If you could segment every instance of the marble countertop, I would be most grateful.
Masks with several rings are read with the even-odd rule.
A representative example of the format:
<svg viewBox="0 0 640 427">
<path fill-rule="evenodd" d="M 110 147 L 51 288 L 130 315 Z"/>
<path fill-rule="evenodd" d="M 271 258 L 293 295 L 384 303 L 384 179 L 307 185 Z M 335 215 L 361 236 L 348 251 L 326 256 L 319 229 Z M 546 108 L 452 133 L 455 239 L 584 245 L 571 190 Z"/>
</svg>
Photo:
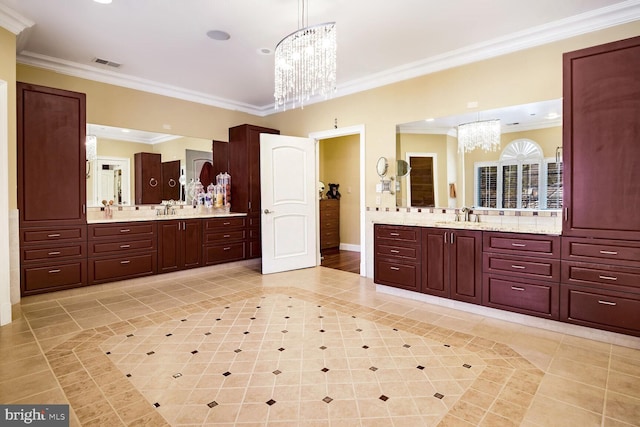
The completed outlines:
<svg viewBox="0 0 640 427">
<path fill-rule="evenodd" d="M 524 223 L 514 223 L 480 222 L 450 221 L 413 221 L 407 218 L 395 220 L 388 218 L 373 221 L 374 223 L 383 224 L 417 226 L 456 229 L 487 231 L 509 232 L 518 233 L 540 234 L 553 235 L 561 235 L 562 229 L 548 224 Z"/>
<path fill-rule="evenodd" d="M 161 221 L 172 220 L 206 218 L 229 217 L 243 217 L 247 215 L 246 213 L 237 213 L 211 210 L 205 208 L 201 209 L 178 209 L 174 214 L 160 215 L 156 214 L 156 211 L 148 209 L 144 211 L 120 211 L 114 210 L 111 218 L 104 218 L 104 212 L 100 212 L 88 215 L 87 224 L 106 223 L 131 222 L 148 221 Z"/>
</svg>

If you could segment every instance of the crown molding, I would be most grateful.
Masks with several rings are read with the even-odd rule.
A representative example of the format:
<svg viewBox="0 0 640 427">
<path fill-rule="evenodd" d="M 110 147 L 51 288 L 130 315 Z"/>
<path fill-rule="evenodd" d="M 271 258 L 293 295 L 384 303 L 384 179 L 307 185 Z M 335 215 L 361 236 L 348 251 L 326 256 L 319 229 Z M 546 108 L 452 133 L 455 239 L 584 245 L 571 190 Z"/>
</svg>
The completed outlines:
<svg viewBox="0 0 640 427">
<path fill-rule="evenodd" d="M 640 0 L 628 0 L 620 3 L 539 26 L 428 58 L 338 85 L 336 92 L 332 98 L 340 97 L 455 67 L 503 55 L 622 24 L 640 20 Z M 281 112 L 273 103 L 262 106 L 247 104 L 149 80 L 97 68 L 26 51 L 22 51 L 17 55 L 16 62 L 55 71 L 59 73 L 157 94 L 234 111 L 239 111 L 262 117 Z M 30 22 L 0 4 L 0 25 L 4 26 L 13 24 L 13 28 L 25 30 Z M 306 106 L 325 101 L 326 97 L 316 97 L 304 102 Z M 13 17 L 13 22 L 4 23 L 2 12 Z"/>
<path fill-rule="evenodd" d="M 628 0 L 620 3 L 535 27 L 445 53 L 390 69 L 385 71 L 339 85 L 336 96 L 344 96 L 444 70 L 538 46 L 603 29 L 640 20 L 640 0 Z"/>
<path fill-rule="evenodd" d="M 17 62 L 23 64 L 45 69 L 67 75 L 114 85 L 193 102 L 234 111 L 239 111 L 255 115 L 263 115 L 261 110 L 251 105 L 221 98 L 182 88 L 103 69 L 60 59 L 23 50 L 16 58 Z"/>
<path fill-rule="evenodd" d="M 0 26 L 6 29 L 16 35 L 19 35 L 23 31 L 35 25 L 35 23 L 12 9 L 0 3 Z"/>
</svg>

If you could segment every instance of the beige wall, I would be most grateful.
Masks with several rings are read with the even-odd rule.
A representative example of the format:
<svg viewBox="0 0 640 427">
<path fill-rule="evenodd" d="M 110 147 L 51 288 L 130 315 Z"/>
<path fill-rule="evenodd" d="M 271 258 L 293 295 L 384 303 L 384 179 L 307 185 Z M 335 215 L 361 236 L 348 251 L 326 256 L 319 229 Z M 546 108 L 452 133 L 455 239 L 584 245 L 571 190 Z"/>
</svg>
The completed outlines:
<svg viewBox="0 0 640 427">
<path fill-rule="evenodd" d="M 8 157 L 10 165 L 16 165 L 17 161 L 16 131 L 17 127 L 16 120 L 16 69 L 15 65 L 16 57 L 16 36 L 12 33 L 0 27 L 0 80 L 7 81 L 7 89 L 8 103 L 7 107 L 8 147 Z M 17 167 L 10 167 L 8 179 L 9 191 L 9 209 L 17 209 Z"/>
<path fill-rule="evenodd" d="M 325 194 L 329 190 L 328 183 L 338 183 L 341 195 L 340 204 L 340 244 L 360 245 L 360 220 L 359 216 L 360 208 L 360 180 L 359 173 L 360 163 L 359 159 L 360 135 L 349 135 L 347 136 L 325 139 L 319 141 L 319 180 L 325 183 Z"/>
<path fill-rule="evenodd" d="M 375 188 L 378 178 L 374 168 L 376 160 L 381 156 L 387 157 L 394 168 L 396 124 L 432 117 L 448 116 L 465 112 L 468 101 L 477 101 L 479 109 L 483 110 L 544 100 L 556 99 L 562 96 L 562 53 L 607 42 L 639 35 L 638 24 L 635 22 L 546 45 L 454 68 L 386 86 L 261 118 L 238 112 L 221 109 L 72 77 L 24 65 L 17 64 L 17 79 L 22 81 L 87 93 L 87 121 L 94 123 L 160 132 L 166 132 L 163 125 L 170 124 L 172 133 L 208 139 L 228 140 L 228 127 L 244 123 L 251 123 L 279 129 L 284 135 L 305 136 L 310 133 L 332 129 L 336 118 L 340 127 L 364 124 L 366 135 L 365 172 L 366 204 L 372 206 L 376 198 Z M 15 62 L 15 52 L 5 48 L 0 52 L 3 64 Z M 395 206 L 395 197 L 386 193 L 382 197 L 382 206 Z M 11 205 L 15 206 L 16 193 L 14 184 L 9 185 Z M 15 49 L 14 39 L 5 32 L 3 36 Z M 10 141 L 15 159 L 15 131 Z M 12 79 L 11 73 L 3 66 L 0 71 Z M 14 123 L 15 112 L 11 111 L 9 121 Z M 15 165 L 9 175 L 15 177 Z"/>
</svg>

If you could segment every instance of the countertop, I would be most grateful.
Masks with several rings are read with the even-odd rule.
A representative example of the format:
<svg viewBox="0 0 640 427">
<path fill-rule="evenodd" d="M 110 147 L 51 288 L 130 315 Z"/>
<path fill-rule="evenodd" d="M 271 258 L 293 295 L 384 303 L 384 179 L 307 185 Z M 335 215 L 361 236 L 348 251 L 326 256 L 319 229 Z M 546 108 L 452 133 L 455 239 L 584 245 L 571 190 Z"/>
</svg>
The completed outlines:
<svg viewBox="0 0 640 427">
<path fill-rule="evenodd" d="M 114 210 L 111 218 L 104 218 L 104 212 L 100 212 L 88 215 L 87 224 L 130 222 L 149 221 L 158 221 L 205 218 L 243 217 L 247 215 L 246 213 L 239 213 L 219 211 L 203 208 L 201 209 L 177 209 L 174 214 L 161 215 L 157 215 L 155 210 L 147 209 L 143 211 L 122 211 Z"/>
<path fill-rule="evenodd" d="M 507 232 L 552 235 L 561 235 L 562 229 L 547 223 L 543 224 L 531 223 L 518 223 L 516 222 L 507 224 L 494 222 L 476 222 L 454 221 L 414 221 L 405 218 L 401 220 L 387 219 L 383 219 L 372 221 L 377 224 L 381 224 L 432 227 L 467 230 Z"/>
</svg>

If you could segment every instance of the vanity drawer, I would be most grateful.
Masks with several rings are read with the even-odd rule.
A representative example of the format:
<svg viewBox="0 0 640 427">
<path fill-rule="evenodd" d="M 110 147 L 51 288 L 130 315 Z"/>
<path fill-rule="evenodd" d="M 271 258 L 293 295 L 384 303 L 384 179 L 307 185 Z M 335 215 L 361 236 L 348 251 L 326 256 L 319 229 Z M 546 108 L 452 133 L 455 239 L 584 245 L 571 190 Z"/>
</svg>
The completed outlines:
<svg viewBox="0 0 640 427">
<path fill-rule="evenodd" d="M 636 267 L 640 267 L 640 242 L 636 241 L 627 241 L 600 239 L 574 238 L 564 237 L 562 240 L 562 258 L 567 260 L 582 261 L 589 261 L 603 263 Z"/>
<path fill-rule="evenodd" d="M 640 292 L 640 268 L 616 266 L 609 265 L 564 261 L 562 264 L 562 282 L 591 286 L 603 286 L 609 289 L 623 291 Z"/>
<path fill-rule="evenodd" d="M 375 225 L 374 227 L 376 239 L 388 239 L 414 243 L 419 243 L 421 234 L 419 227 L 399 226 Z"/>
<path fill-rule="evenodd" d="M 87 264 L 85 259 L 75 261 L 35 266 L 23 266 L 21 276 L 22 295 L 29 295 L 51 291 L 83 286 L 86 284 L 87 272 Z"/>
<path fill-rule="evenodd" d="M 21 229 L 21 234 L 22 244 L 44 244 L 54 242 L 61 242 L 82 241 L 86 240 L 86 226 L 74 226 L 70 227 L 42 228 L 31 228 Z"/>
<path fill-rule="evenodd" d="M 203 229 L 205 234 L 212 232 L 219 232 L 219 231 L 231 228 L 243 228 L 246 226 L 246 222 L 245 217 L 226 217 L 222 218 L 217 218 L 205 219 L 204 222 Z"/>
<path fill-rule="evenodd" d="M 482 295 L 483 305 L 490 307 L 502 309 L 542 317 L 553 319 L 559 319 L 559 284 L 528 280 L 523 278 L 513 278 L 502 276 L 497 276 L 490 274 L 483 275 L 483 291 Z"/>
<path fill-rule="evenodd" d="M 27 246 L 22 248 L 22 261 L 27 263 L 51 260 L 55 260 L 69 258 L 84 258 L 86 255 L 86 243 L 82 242 L 81 243 L 67 244 L 52 246 Z"/>
<path fill-rule="evenodd" d="M 487 253 L 483 253 L 483 273 L 493 273 L 504 274 L 512 276 L 527 277 L 543 280 L 548 280 L 558 282 L 560 281 L 560 260 L 519 256 L 511 256 L 499 254 Z"/>
<path fill-rule="evenodd" d="M 376 260 L 374 270 L 374 282 L 376 283 L 405 289 L 418 292 L 420 290 L 421 276 L 421 269 L 419 264 L 411 263 L 396 263 L 383 260 Z"/>
<path fill-rule="evenodd" d="M 243 229 L 239 230 L 227 230 L 221 229 L 214 232 L 209 232 L 204 235 L 204 244 L 215 243 L 221 243 L 227 241 L 231 241 L 244 240 L 247 232 Z"/>
<path fill-rule="evenodd" d="M 376 256 L 396 258 L 401 258 L 412 261 L 418 261 L 420 257 L 420 246 L 398 246 L 383 244 L 379 244 L 375 246 L 376 250 Z"/>
<path fill-rule="evenodd" d="M 498 232 L 483 232 L 483 251 L 488 252 L 526 255 L 530 256 L 550 258 L 560 258 L 560 247 L 561 241 L 560 236 L 537 235 L 533 234 L 525 234 Z"/>
<path fill-rule="evenodd" d="M 89 283 L 93 284 L 143 276 L 148 275 L 155 274 L 157 267 L 157 252 L 150 252 L 150 253 L 113 258 L 95 258 L 89 259 Z"/>
<path fill-rule="evenodd" d="M 155 221 L 145 221 L 141 222 L 135 222 L 112 224 L 93 224 L 89 225 L 89 240 L 96 239 L 110 239 L 123 237 L 127 239 L 134 238 L 156 237 L 157 226 Z"/>
<path fill-rule="evenodd" d="M 89 257 L 113 254 L 121 254 L 126 252 L 139 251 L 151 251 L 156 250 L 157 247 L 156 238 L 144 238 L 137 240 L 124 240 L 124 239 L 113 242 L 92 241 L 89 245 Z"/>
<path fill-rule="evenodd" d="M 640 336 L 640 296 L 626 293 L 561 284 L 561 308 L 560 319 L 571 323 L 633 335 Z"/>
<path fill-rule="evenodd" d="M 207 245 L 203 246 L 203 265 L 212 265 L 227 262 L 245 259 L 245 242 L 237 242 L 224 245 Z"/>
</svg>

